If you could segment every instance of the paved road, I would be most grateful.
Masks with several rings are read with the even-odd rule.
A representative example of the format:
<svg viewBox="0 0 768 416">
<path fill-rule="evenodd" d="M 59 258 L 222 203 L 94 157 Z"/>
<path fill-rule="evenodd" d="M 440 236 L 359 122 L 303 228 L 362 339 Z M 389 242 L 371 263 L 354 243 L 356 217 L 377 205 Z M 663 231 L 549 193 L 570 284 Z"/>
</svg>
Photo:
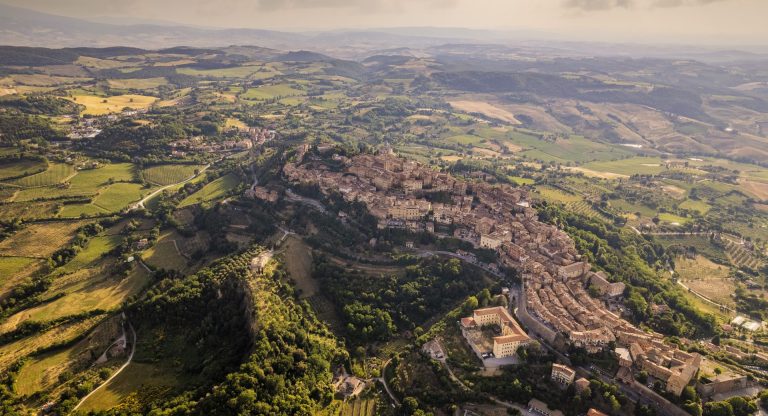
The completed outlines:
<svg viewBox="0 0 768 416">
<path fill-rule="evenodd" d="M 154 191 L 139 201 L 135 203 L 130 206 L 129 210 L 141 209 L 145 208 L 145 203 L 159 193 L 169 188 L 180 185 L 184 184 L 194 179 L 199 176 L 207 170 L 207 169 L 213 164 L 209 163 L 201 169 L 198 173 L 191 176 L 184 180 L 174 184 L 166 185 Z"/>
<path fill-rule="evenodd" d="M 388 359 L 382 366 L 381 373 L 382 377 L 377 378 L 376 380 L 380 381 L 383 385 L 387 393 L 396 406 L 400 407 L 400 402 L 393 393 L 388 385 L 386 381 L 386 368 L 392 360 Z"/>
<path fill-rule="evenodd" d="M 691 289 L 682 282 L 683 281 L 678 280 L 678 284 L 684 288 L 687 291 L 695 295 L 701 299 L 720 308 L 728 311 L 736 314 L 735 310 L 727 306 L 721 304 L 703 295 L 696 291 Z"/>
<path fill-rule="evenodd" d="M 72 412 L 76 411 L 88 398 L 96 392 L 107 384 L 116 377 L 130 364 L 134 356 L 136 350 L 136 346 L 137 336 L 135 331 L 133 327 L 129 321 L 126 321 L 133 336 L 133 340 L 132 347 L 130 354 L 127 361 L 118 369 L 106 380 L 88 394 L 81 399 L 78 403 L 72 410 Z"/>
</svg>

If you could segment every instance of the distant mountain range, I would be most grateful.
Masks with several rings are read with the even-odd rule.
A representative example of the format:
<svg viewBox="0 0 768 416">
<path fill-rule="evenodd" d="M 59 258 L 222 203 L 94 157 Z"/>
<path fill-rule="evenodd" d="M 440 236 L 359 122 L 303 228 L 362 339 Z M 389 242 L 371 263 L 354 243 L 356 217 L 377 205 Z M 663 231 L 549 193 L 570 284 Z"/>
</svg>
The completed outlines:
<svg viewBox="0 0 768 416">
<path fill-rule="evenodd" d="M 222 47 L 234 45 L 251 45 L 282 50 L 312 50 L 340 58 L 361 60 L 376 54 L 422 55 L 423 51 L 447 45 L 458 46 L 480 45 L 511 48 L 529 55 L 549 54 L 567 56 L 613 56 L 652 57 L 709 61 L 762 60 L 768 59 L 768 46 L 763 50 L 752 49 L 748 51 L 734 50 L 727 51 L 689 46 L 655 46 L 632 44 L 614 44 L 590 42 L 568 42 L 561 36 L 546 33 L 523 31 L 502 31 L 459 28 L 421 27 L 379 28 L 364 30 L 340 30 L 316 32 L 288 32 L 254 29 L 224 29 L 184 26 L 172 22 L 131 20 L 123 21 L 109 16 L 100 22 L 56 15 L 0 4 L 0 45 L 23 46 L 42 46 L 50 48 L 129 46 L 148 49 L 157 49 L 179 46 L 202 47 Z"/>
</svg>

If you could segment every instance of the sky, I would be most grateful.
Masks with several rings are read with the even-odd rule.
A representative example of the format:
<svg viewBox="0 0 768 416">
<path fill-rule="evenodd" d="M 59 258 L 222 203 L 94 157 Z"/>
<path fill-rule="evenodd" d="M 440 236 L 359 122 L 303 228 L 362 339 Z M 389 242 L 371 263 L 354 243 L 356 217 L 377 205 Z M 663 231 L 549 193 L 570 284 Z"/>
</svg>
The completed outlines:
<svg viewBox="0 0 768 416">
<path fill-rule="evenodd" d="M 768 0 L 116 0 L 0 0 L 0 3 L 61 15 L 92 19 L 121 17 L 136 21 L 165 21 L 197 26 L 289 30 L 313 30 L 424 26 L 437 27 L 459 27 L 517 31 L 534 31 L 576 40 L 691 43 L 768 45 Z"/>
</svg>

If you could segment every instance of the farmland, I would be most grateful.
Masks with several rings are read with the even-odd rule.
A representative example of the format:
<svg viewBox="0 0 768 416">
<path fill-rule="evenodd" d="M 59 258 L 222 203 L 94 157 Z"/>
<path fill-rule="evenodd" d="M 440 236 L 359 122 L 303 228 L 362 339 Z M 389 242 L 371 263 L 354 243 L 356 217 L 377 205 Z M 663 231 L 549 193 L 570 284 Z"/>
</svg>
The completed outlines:
<svg viewBox="0 0 768 416">
<path fill-rule="evenodd" d="M 49 165 L 45 171 L 11 181 L 8 183 L 24 187 L 39 187 L 53 185 L 60 183 L 75 173 L 74 167 L 68 164 L 54 163 Z"/>
<path fill-rule="evenodd" d="M 78 338 L 81 336 L 103 318 L 103 316 L 95 316 L 82 321 L 58 325 L 35 336 L 26 337 L 11 343 L 0 346 L 0 371 L 5 371 L 9 365 L 23 357 L 41 349 L 60 344 L 66 343 Z"/>
<path fill-rule="evenodd" d="M 183 207 L 200 203 L 212 201 L 223 197 L 240 183 L 238 178 L 232 174 L 228 174 L 209 183 L 199 190 L 181 201 L 178 207 Z"/>
<path fill-rule="evenodd" d="M 142 173 L 144 180 L 150 183 L 163 186 L 180 182 L 192 176 L 204 166 L 200 165 L 191 165 L 169 164 L 167 165 L 162 165 L 152 166 L 143 170 Z"/>
<path fill-rule="evenodd" d="M 30 175 L 44 171 L 47 167 L 46 163 L 41 161 L 25 159 L 18 161 L 10 162 L 4 162 L 0 163 L 0 180 Z"/>
<path fill-rule="evenodd" d="M 134 361 L 122 372 L 106 385 L 86 400 L 79 410 L 90 411 L 107 410 L 122 403 L 130 394 L 135 392 L 141 388 L 152 388 L 162 390 L 173 389 L 181 384 L 177 377 L 168 369 L 157 365 L 145 363 L 140 363 Z"/>
<path fill-rule="evenodd" d="M 149 274 L 141 267 L 136 265 L 129 275 L 122 279 L 116 276 L 95 277 L 91 282 L 81 288 L 68 292 L 52 301 L 26 310 L 20 313 L 13 315 L 0 325 L 0 334 L 16 329 L 22 322 L 43 322 L 67 316 L 98 309 L 103 310 L 110 310 L 118 306 L 130 296 L 137 295 L 149 280 Z"/>
<path fill-rule="evenodd" d="M 263 79 L 267 79 L 279 74 L 280 73 L 272 68 L 265 66 L 241 66 L 237 67 L 217 69 L 203 70 L 188 68 L 183 68 L 177 69 L 177 73 L 201 77 L 226 78 L 242 78 Z"/>
<path fill-rule="evenodd" d="M 376 414 L 376 399 L 371 399 L 358 398 L 350 401 L 345 401 L 339 411 L 338 416 L 372 416 Z"/>
<path fill-rule="evenodd" d="M 142 257 L 148 265 L 161 269 L 182 271 L 183 273 L 187 268 L 187 259 L 183 257 L 177 248 L 177 243 L 173 238 L 175 234 L 166 234 L 161 236 L 157 242 L 143 253 Z"/>
<path fill-rule="evenodd" d="M 54 252 L 68 243 L 73 236 L 76 229 L 85 224 L 85 222 L 75 221 L 69 222 L 53 222 L 28 225 L 10 238 L 0 242 L 0 255 L 7 256 L 39 258 L 47 258 Z"/>
<path fill-rule="evenodd" d="M 70 98 L 73 102 L 85 106 L 85 110 L 83 110 L 83 114 L 90 115 L 101 115 L 120 112 L 125 108 L 136 109 L 148 109 L 154 102 L 158 100 L 156 97 L 132 94 L 121 95 L 106 97 L 91 95 L 76 95 Z"/>
<path fill-rule="evenodd" d="M 280 97 L 282 98 L 305 94 L 304 91 L 295 88 L 288 84 L 274 84 L 276 85 L 259 86 L 261 87 L 247 89 L 247 91 L 240 95 L 240 99 L 253 100 L 267 100 Z"/>
<path fill-rule="evenodd" d="M 111 79 L 107 81 L 110 87 L 118 89 L 135 89 L 139 90 L 148 89 L 153 89 L 167 84 L 167 80 L 162 77 L 155 77 L 157 78 L 134 79 Z"/>
</svg>

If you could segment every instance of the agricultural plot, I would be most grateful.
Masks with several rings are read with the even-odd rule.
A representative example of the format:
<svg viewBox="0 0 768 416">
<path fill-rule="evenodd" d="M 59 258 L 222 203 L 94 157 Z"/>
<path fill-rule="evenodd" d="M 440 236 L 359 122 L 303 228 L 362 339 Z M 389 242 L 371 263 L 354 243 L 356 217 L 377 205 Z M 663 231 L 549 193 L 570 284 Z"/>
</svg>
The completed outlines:
<svg viewBox="0 0 768 416">
<path fill-rule="evenodd" d="M 284 243 L 285 248 L 283 254 L 288 274 L 295 283 L 295 287 L 300 291 L 300 298 L 306 298 L 314 296 L 319 290 L 318 282 L 312 276 L 312 257 L 310 248 L 305 245 L 303 241 L 295 236 L 289 236 Z"/>
<path fill-rule="evenodd" d="M 33 394 L 46 388 L 52 387 L 58 383 L 58 376 L 64 371 L 62 370 L 70 365 L 70 357 L 73 353 L 70 347 L 57 352 L 47 353 L 41 356 L 30 359 L 21 369 L 18 374 L 14 385 L 14 389 L 17 394 L 24 396 Z"/>
<path fill-rule="evenodd" d="M 144 194 L 151 191 L 139 184 L 131 183 L 115 183 L 104 190 L 95 198 L 92 204 L 108 212 L 117 212 L 127 207 L 132 202 L 140 200 Z"/>
<path fill-rule="evenodd" d="M 497 119 L 512 124 L 521 124 L 515 117 L 513 113 L 490 103 L 482 101 L 460 100 L 450 101 L 449 104 L 454 108 L 469 113 L 479 113 L 491 118 Z"/>
<path fill-rule="evenodd" d="M 46 202 L 28 202 L 4 204 L 0 210 L 0 220 L 10 220 L 18 218 L 25 220 L 47 218 L 54 218 L 59 209 L 61 203 L 57 201 L 48 201 Z"/>
<path fill-rule="evenodd" d="M 547 186 L 541 186 L 536 188 L 536 192 L 544 199 L 551 202 L 558 202 L 566 204 L 569 203 L 574 203 L 582 201 L 582 197 L 578 195 L 567 193 L 559 189 Z"/>
<path fill-rule="evenodd" d="M 85 203 L 87 204 L 65 204 L 57 214 L 58 218 L 69 219 L 92 217 L 107 214 L 107 211 L 94 205 Z"/>
<path fill-rule="evenodd" d="M 10 291 L 16 283 L 33 274 L 43 265 L 43 260 L 24 257 L 0 257 L 0 298 Z"/>
<path fill-rule="evenodd" d="M 711 209 L 710 205 L 703 201 L 699 200 L 686 199 L 686 200 L 679 204 L 678 207 L 682 209 L 688 209 L 686 210 L 696 211 L 703 215 L 707 213 Z"/>
<path fill-rule="evenodd" d="M 288 84 L 276 84 L 274 85 L 267 85 L 249 89 L 244 93 L 240 95 L 241 99 L 261 101 L 282 97 L 302 96 L 306 94 L 304 91 L 295 88 Z"/>
<path fill-rule="evenodd" d="M 618 147 L 591 141 L 581 136 L 571 136 L 554 140 L 541 139 L 532 134 L 516 130 L 511 132 L 508 140 L 524 149 L 521 154 L 530 159 L 538 159 L 547 162 L 551 161 L 564 163 L 568 161 L 579 162 L 601 161 L 618 159 L 629 154 L 627 150 Z"/>
<path fill-rule="evenodd" d="M 84 369 L 93 364 L 96 359 L 122 332 L 121 318 L 117 314 L 102 321 L 82 339 L 73 345 L 68 345 L 40 354 L 34 354 L 22 365 L 14 384 L 14 390 L 21 395 L 29 395 L 55 387 L 61 383 L 60 378 L 67 372 L 75 372 Z"/>
<path fill-rule="evenodd" d="M 131 394 L 143 387 L 152 388 L 156 391 L 161 390 L 173 389 L 181 384 L 174 372 L 161 366 L 133 361 L 118 375 L 106 385 L 88 398 L 79 409 L 85 412 L 107 410 L 119 405 Z"/>
<path fill-rule="evenodd" d="M 70 77 L 54 76 L 42 74 L 15 74 L 10 76 L 15 83 L 24 85 L 42 87 L 47 87 L 67 85 L 91 81 L 91 78 L 79 77 Z"/>
<path fill-rule="evenodd" d="M 49 257 L 57 250 L 65 246 L 72 238 L 76 230 L 87 222 L 81 221 L 52 222 L 28 225 L 18 232 L 0 243 L 0 256 L 6 256 L 40 258 L 45 259 Z"/>
<path fill-rule="evenodd" d="M 182 74 L 200 77 L 225 78 L 240 78 L 263 79 L 268 79 L 280 74 L 279 72 L 269 67 L 259 65 L 253 66 L 244 66 L 228 68 L 212 69 L 201 70 L 190 68 L 178 68 L 175 72 Z"/>
<path fill-rule="evenodd" d="M 96 169 L 81 170 L 70 181 L 70 189 L 78 190 L 84 194 L 93 194 L 97 193 L 99 189 L 109 184 L 110 180 L 114 182 L 128 182 L 134 180 L 133 165 L 129 163 L 116 163 L 112 164 L 107 164 Z"/>
<path fill-rule="evenodd" d="M 745 247 L 730 240 L 726 240 L 726 253 L 731 262 L 738 267 L 748 267 L 756 271 L 762 265 L 762 261 L 756 257 L 748 250 Z"/>
<path fill-rule="evenodd" d="M 102 257 L 120 245 L 122 241 L 122 236 L 118 235 L 99 235 L 101 236 L 92 237 L 88 242 L 85 248 L 80 251 L 73 259 L 61 268 L 67 272 L 74 271 L 91 266 Z"/>
<path fill-rule="evenodd" d="M 339 416 L 372 416 L 376 414 L 376 399 L 369 399 L 357 398 L 351 401 L 345 401 L 342 405 L 339 411 Z"/>
<path fill-rule="evenodd" d="M 109 86 L 116 89 L 137 89 L 135 90 L 153 89 L 168 83 L 164 77 L 157 77 L 155 78 L 129 79 L 111 79 L 107 81 Z"/>
<path fill-rule="evenodd" d="M 24 310 L 10 317 L 0 325 L 0 333 L 5 333 L 15 329 L 24 322 L 43 322 L 98 309 L 109 311 L 118 306 L 128 297 L 138 294 L 149 281 L 149 273 L 142 267 L 136 265 L 127 277 L 109 276 L 100 281 L 93 282 L 88 285 L 59 297 L 54 300 L 32 308 Z"/>
<path fill-rule="evenodd" d="M 0 346 L 0 372 L 4 372 L 11 364 L 24 357 L 40 349 L 49 347 L 56 344 L 67 343 L 79 337 L 91 328 L 99 321 L 103 318 L 103 315 L 89 318 L 79 322 L 70 323 L 58 325 L 44 332 L 27 337 L 11 343 Z"/>
<path fill-rule="evenodd" d="M 16 161 L 0 163 L 0 180 L 30 175 L 43 171 L 47 168 L 47 164 L 42 161 L 24 159 Z"/>
<path fill-rule="evenodd" d="M 141 255 L 148 265 L 162 269 L 171 270 L 175 270 L 183 272 L 187 270 L 187 259 L 182 256 L 177 247 L 175 240 L 171 239 L 172 235 L 168 234 L 162 237 L 151 247 Z"/>
<path fill-rule="evenodd" d="M 158 185 L 169 185 L 180 182 L 189 178 L 192 176 L 204 166 L 201 165 L 166 164 L 168 165 L 160 165 L 149 167 L 141 171 L 145 181 Z"/>
<path fill-rule="evenodd" d="M 598 217 L 602 219 L 606 219 L 605 215 L 593 208 L 591 203 L 585 200 L 582 200 L 574 202 L 570 202 L 565 205 L 568 210 L 578 214 L 592 218 Z"/>
<path fill-rule="evenodd" d="M 602 161 L 587 163 L 584 167 L 591 170 L 599 172 L 607 172 L 616 174 L 627 175 L 642 174 L 647 175 L 658 174 L 665 170 L 663 162 L 660 158 L 644 157 L 632 157 L 634 158 L 608 161 Z"/>
<path fill-rule="evenodd" d="M 142 95 L 130 94 L 128 95 L 122 95 L 107 97 L 103 97 L 92 95 L 76 95 L 70 98 L 73 102 L 85 106 L 85 110 L 83 110 L 82 114 L 99 115 L 122 112 L 124 108 L 137 109 L 147 109 L 159 98 Z"/>
<path fill-rule="evenodd" d="M 74 167 L 68 164 L 58 163 L 51 163 L 45 171 L 11 181 L 8 183 L 24 187 L 40 187 L 58 184 L 65 180 L 67 178 L 75 174 L 75 170 Z"/>
<path fill-rule="evenodd" d="M 228 174 L 207 184 L 201 189 L 185 198 L 179 205 L 180 208 L 204 202 L 212 201 L 224 197 L 229 192 L 238 186 L 240 182 L 239 178 L 232 174 Z"/>
<path fill-rule="evenodd" d="M 674 246 L 683 249 L 693 249 L 697 254 L 705 256 L 716 263 L 725 264 L 730 263 L 723 249 L 714 244 L 707 236 L 699 235 L 659 235 L 654 237 L 656 241 L 663 245 L 665 249 Z"/>
<path fill-rule="evenodd" d="M 473 135 L 467 134 L 458 135 L 449 137 L 443 140 L 449 143 L 464 145 L 466 146 L 469 145 L 475 145 L 485 140 L 481 137 Z"/>
</svg>

